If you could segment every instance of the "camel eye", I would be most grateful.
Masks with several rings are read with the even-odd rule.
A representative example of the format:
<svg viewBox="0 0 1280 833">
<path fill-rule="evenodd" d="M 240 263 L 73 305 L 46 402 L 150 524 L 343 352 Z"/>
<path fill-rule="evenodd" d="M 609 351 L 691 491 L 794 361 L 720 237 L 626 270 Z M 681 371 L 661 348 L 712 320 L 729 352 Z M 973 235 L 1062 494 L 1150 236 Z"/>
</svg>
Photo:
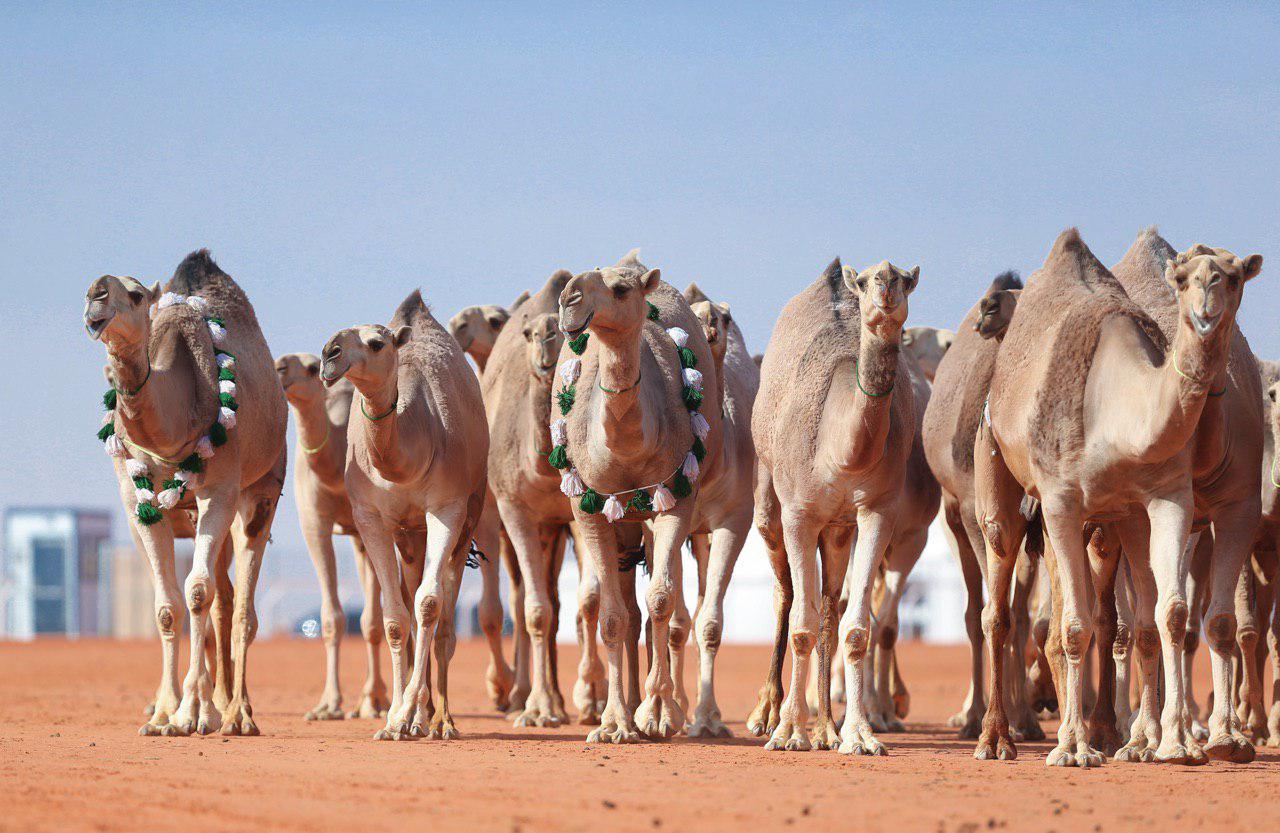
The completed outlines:
<svg viewBox="0 0 1280 833">
<path fill-rule="evenodd" d="M 612 290 L 616 298 L 623 298 L 629 293 L 631 288 L 628 284 L 621 283 L 612 287 Z"/>
</svg>

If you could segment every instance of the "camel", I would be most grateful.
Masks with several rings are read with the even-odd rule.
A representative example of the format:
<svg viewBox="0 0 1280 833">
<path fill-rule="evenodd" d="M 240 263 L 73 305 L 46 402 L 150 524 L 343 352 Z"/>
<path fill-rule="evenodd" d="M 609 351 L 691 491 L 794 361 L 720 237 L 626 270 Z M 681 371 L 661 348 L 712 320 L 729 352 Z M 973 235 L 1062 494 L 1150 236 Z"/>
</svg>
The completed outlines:
<svg viewBox="0 0 1280 833">
<path fill-rule="evenodd" d="M 449 322 L 449 329 L 465 353 L 471 357 L 482 374 L 501 330 L 510 318 L 510 311 L 498 305 L 477 305 L 467 307 L 459 311 Z M 527 299 L 528 293 L 524 293 L 517 300 L 517 306 Z"/>
<path fill-rule="evenodd" d="M 1015 272 L 1005 272 L 998 275 L 960 324 L 952 346 L 939 363 L 931 399 L 923 419 L 922 434 L 926 458 L 942 489 L 943 514 L 967 589 L 966 628 L 971 646 L 970 685 L 961 711 L 949 721 L 963 739 L 978 739 L 986 711 L 983 676 L 984 606 L 983 586 L 990 579 L 981 532 L 975 510 L 973 444 L 989 389 L 999 342 L 1012 319 L 1023 283 Z M 1008 661 L 1010 670 L 999 680 L 993 680 L 991 696 L 1013 704 L 1017 730 L 1028 740 L 1038 740 L 1044 737 L 1026 694 L 1022 654 L 1030 627 L 1028 608 L 1034 561 L 1023 553 L 1024 570 L 1014 590 L 1015 632 Z M 978 748 L 981 758 L 993 752 L 989 747 Z"/>
<path fill-rule="evenodd" d="M 355 526 L 345 484 L 348 424 L 355 387 L 346 379 L 326 388 L 320 380 L 321 359 L 310 353 L 291 353 L 276 359 L 275 368 L 297 426 L 297 465 L 294 474 L 294 488 L 300 523 L 320 584 L 322 597 L 321 626 L 326 655 L 325 685 L 319 703 L 304 716 L 309 720 L 344 719 L 339 674 L 339 653 L 347 622 L 338 594 L 337 567 L 332 539 L 334 534 L 350 535 L 365 601 L 360 623 L 366 646 L 368 671 L 361 698 L 349 716 L 374 719 L 385 715 L 390 703 L 381 671 L 382 619 L 379 584 Z"/>
<path fill-rule="evenodd" d="M 455 646 L 454 609 L 463 566 L 485 501 L 488 430 L 478 416 L 484 412 L 478 383 L 456 341 L 435 319 L 416 290 L 401 303 L 388 326 L 366 325 L 342 329 L 327 341 L 322 352 L 321 378 L 329 387 L 346 377 L 358 391 L 348 427 L 348 448 L 345 478 L 353 519 L 381 587 L 384 627 L 392 658 L 392 698 L 385 726 L 374 734 L 375 739 L 454 739 L 459 735 L 448 705 L 448 668 Z M 412 617 L 400 591 L 399 548 L 407 585 L 414 589 Z M 439 706 L 432 703 L 429 653 L 434 645 Z"/>
<path fill-rule="evenodd" d="M 555 635 L 559 615 L 558 578 L 568 537 L 574 535 L 580 570 L 578 632 L 583 654 L 572 696 L 582 724 L 597 724 L 604 699 L 603 687 L 604 669 L 595 646 L 600 601 L 599 582 L 574 529 L 572 512 L 560 490 L 561 477 L 546 459 L 551 450 L 546 429 L 552 417 L 551 400 L 556 358 L 563 342 L 556 313 L 560 292 L 572 275 L 566 270 L 558 270 L 539 291 L 517 306 L 513 322 L 499 333 L 482 380 L 492 442 L 489 461 L 490 481 L 501 522 L 518 562 L 522 600 L 513 592 L 512 606 L 517 632 L 528 639 L 529 650 L 517 654 L 524 664 L 518 666 L 511 714 L 517 727 L 552 727 L 566 723 L 568 719 L 557 678 Z M 629 626 L 629 659 L 633 669 L 638 661 L 635 646 L 639 631 L 638 613 Z"/>
<path fill-rule="evenodd" d="M 939 364 L 954 342 L 956 334 L 950 330 L 925 326 L 905 327 L 902 339 L 902 348 L 915 363 L 930 384 L 934 382 Z"/>
<path fill-rule="evenodd" d="M 135 536 L 152 567 L 157 625 L 162 645 L 162 675 L 150 717 L 140 729 L 142 735 L 208 734 L 219 729 L 225 735 L 258 735 L 247 686 L 247 654 L 256 632 L 254 591 L 284 477 L 286 404 L 252 306 L 240 287 L 202 249 L 185 257 L 162 293 L 158 283 L 149 288 L 131 277 L 102 276 L 89 285 L 83 322 L 90 336 L 106 345 L 115 384 L 103 401 L 110 409 L 99 434 L 113 458 L 122 498 Z M 195 548 L 192 568 L 180 595 L 175 573 L 172 518 L 185 524 L 188 513 L 195 515 Z M 184 598 L 190 618 L 190 664 L 180 689 L 177 670 Z M 204 657 L 211 609 L 215 648 L 216 690 Z M 234 557 L 234 588 L 227 574 Z"/>
<path fill-rule="evenodd" d="M 1188 536 L 1199 511 L 1210 513 L 1215 533 L 1212 598 L 1208 614 L 1217 702 L 1207 750 L 1211 756 L 1245 759 L 1253 750 L 1232 723 L 1225 671 L 1235 634 L 1233 593 L 1240 568 L 1257 524 L 1259 486 L 1245 476 L 1227 478 L 1225 503 L 1197 508 L 1212 490 L 1192 484 L 1202 463 L 1250 456 L 1249 407 L 1239 408 L 1240 454 L 1222 448 L 1223 401 L 1223 387 L 1257 385 L 1257 368 L 1249 364 L 1247 377 L 1227 371 L 1233 341 L 1243 343 L 1233 323 L 1245 282 L 1261 271 L 1260 255 L 1241 259 L 1224 250 L 1198 246 L 1166 262 L 1165 278 L 1176 294 L 1176 310 L 1166 317 L 1174 332 L 1168 335 L 1144 309 L 1159 287 L 1132 279 L 1130 292 L 1089 251 L 1074 228 L 1059 236 L 1045 263 L 1019 297 L 1016 314 L 998 351 L 985 420 L 980 424 L 974 451 L 976 502 L 989 564 L 994 565 L 993 598 L 1002 601 L 1028 521 L 1023 496 L 1039 502 L 1047 558 L 1062 599 L 1053 612 L 1064 656 L 1058 690 L 1062 713 L 1057 745 L 1047 757 L 1048 765 L 1097 766 L 1103 758 L 1090 744 L 1083 714 L 1083 660 L 1094 629 L 1088 587 L 1085 523 L 1092 520 L 1113 524 L 1129 566 L 1136 595 L 1135 623 L 1144 692 L 1129 744 L 1116 755 L 1120 760 L 1203 761 L 1205 752 L 1190 735 L 1185 712 L 1182 645 L 1188 612 L 1185 596 Z M 992 701 L 981 740 L 1004 757 L 1012 745 L 1007 721 Z M 1166 253 L 1153 232 L 1140 238 L 1122 264 L 1144 273 Z M 1008 632 L 1008 605 L 989 604 L 991 654 L 999 664 Z M 1164 657 L 1165 705 L 1160 723 L 1155 719 L 1157 627 Z M 1257 478 L 1260 441 L 1250 464 Z M 1203 430 L 1202 417 L 1217 424 L 1217 430 Z"/>
<path fill-rule="evenodd" d="M 841 753 L 884 754 L 884 746 L 873 733 L 864 696 L 864 661 L 870 642 L 870 594 L 872 579 L 890 545 L 902 501 L 917 425 L 915 394 L 919 371 L 900 349 L 908 296 L 916 287 L 919 269 L 904 270 L 884 261 L 859 273 L 835 260 L 815 282 L 789 302 L 780 315 L 763 362 L 761 388 L 753 418 L 753 433 L 759 457 L 755 520 L 777 576 L 778 635 L 772 669 L 748 726 L 755 731 L 777 710 L 777 723 L 765 748 L 797 750 L 838 747 Z M 848 709 L 838 736 L 830 713 L 829 682 L 838 600 L 856 527 L 848 606 L 838 626 L 844 655 Z M 814 645 L 818 648 L 820 709 L 812 739 L 805 735 L 809 718 L 804 686 Z M 792 683 L 780 707 L 774 705 L 780 693 L 780 647 L 789 630 L 792 658 Z"/>
<path fill-rule="evenodd" d="M 718 387 L 707 392 L 712 401 L 721 403 L 723 435 L 723 460 L 716 479 L 704 479 L 698 494 L 690 544 L 697 567 L 698 596 L 693 625 L 699 652 L 699 697 L 686 731 L 690 737 L 729 737 L 732 733 L 722 719 L 714 691 L 715 664 L 724 624 L 723 602 L 728 583 L 751 526 L 755 467 L 755 455 L 750 433 L 751 410 L 759 382 L 759 370 L 751 358 L 728 304 L 713 302 L 693 283 L 683 293 L 709 345 Z M 689 619 L 682 594 L 677 593 L 670 638 L 676 701 L 682 710 L 689 711 L 683 687 L 683 655 Z"/>
<path fill-rule="evenodd" d="M 587 552 L 600 585 L 599 631 L 608 657 L 607 695 L 599 726 L 588 735 L 588 742 L 624 743 L 671 736 L 684 728 L 687 716 L 677 700 L 668 649 L 675 646 L 670 624 L 681 592 L 680 548 L 694 530 L 700 490 L 730 490 L 725 482 L 722 416 L 718 407 L 703 407 L 703 401 L 722 391 L 711 350 L 700 324 L 681 294 L 660 279 L 660 270 L 644 267 L 634 249 L 614 266 L 582 272 L 568 280 L 559 296 L 559 324 L 568 339 L 562 349 L 549 461 L 562 471 L 563 491 L 570 499 L 582 552 Z M 635 711 L 623 692 L 623 644 L 630 618 L 623 598 L 615 523 L 645 523 L 651 538 L 651 577 L 647 598 L 652 658 L 643 699 Z M 709 510 L 706 530 L 728 525 Z M 713 699 L 700 703 L 713 711 Z"/>
</svg>

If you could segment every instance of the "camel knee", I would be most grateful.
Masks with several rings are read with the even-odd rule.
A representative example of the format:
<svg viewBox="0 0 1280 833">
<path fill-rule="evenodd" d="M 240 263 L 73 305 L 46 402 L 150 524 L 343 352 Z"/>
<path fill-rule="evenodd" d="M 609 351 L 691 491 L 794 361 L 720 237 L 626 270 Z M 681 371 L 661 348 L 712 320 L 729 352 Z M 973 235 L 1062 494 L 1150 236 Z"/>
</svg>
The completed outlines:
<svg viewBox="0 0 1280 833">
<path fill-rule="evenodd" d="M 407 618 L 388 613 L 384 615 L 383 623 L 384 631 L 388 646 L 394 651 L 399 650 L 404 647 L 405 643 Z"/>
<path fill-rule="evenodd" d="M 1121 623 L 1117 625 L 1112 646 L 1112 654 L 1115 659 L 1119 660 L 1123 660 L 1128 657 L 1130 648 L 1132 644 L 1133 635 L 1128 625 Z"/>
<path fill-rule="evenodd" d="M 1189 626 L 1184 635 L 1184 649 L 1187 654 L 1193 654 L 1198 650 L 1200 642 L 1200 634 L 1198 628 L 1190 628 Z"/>
<path fill-rule="evenodd" d="M 990 605 L 981 613 L 981 626 L 986 638 L 997 644 L 1002 644 L 1007 640 L 1010 629 L 1010 624 L 1008 610 L 999 605 Z"/>
<path fill-rule="evenodd" d="M 184 613 L 181 608 L 167 603 L 158 606 L 155 613 L 157 628 L 161 637 L 165 639 L 174 638 L 181 632 L 182 628 Z"/>
<path fill-rule="evenodd" d="M 674 609 L 674 599 L 669 587 L 661 587 L 655 584 L 651 587 L 647 596 L 647 603 L 651 620 L 660 622 L 669 620 Z"/>
<path fill-rule="evenodd" d="M 345 616 L 341 606 L 336 606 L 322 613 L 321 622 L 322 636 L 324 641 L 329 644 L 340 641 L 345 633 Z"/>
<path fill-rule="evenodd" d="M 188 579 L 185 589 L 185 599 L 188 609 L 192 615 L 199 615 L 207 610 L 212 593 L 208 578 L 192 576 Z"/>
<path fill-rule="evenodd" d="M 1091 635 L 1090 629 L 1084 622 L 1077 619 L 1072 619 L 1063 623 L 1062 635 L 1063 651 L 1071 662 L 1081 662 L 1088 649 Z"/>
<path fill-rule="evenodd" d="M 628 626 L 627 617 L 615 612 L 610 612 L 603 615 L 599 621 L 600 634 L 603 642 L 610 646 L 618 644 L 630 630 Z"/>
<path fill-rule="evenodd" d="M 255 610 L 250 607 L 234 612 L 232 622 L 233 633 L 238 635 L 247 644 L 252 642 L 256 636 L 258 621 Z"/>
<path fill-rule="evenodd" d="M 866 655 L 869 644 L 869 635 L 867 629 L 860 627 L 853 627 L 843 637 L 843 641 L 847 655 L 854 660 L 859 660 Z"/>
<path fill-rule="evenodd" d="M 1158 624 L 1163 626 L 1163 630 L 1167 633 L 1174 644 L 1182 645 L 1186 634 L 1189 617 L 1189 610 L 1185 601 L 1179 598 L 1174 598 L 1166 605 L 1163 616 Z M 1232 617 L 1232 642 L 1234 638 L 1234 617 Z"/>
<path fill-rule="evenodd" d="M 599 590 L 586 592 L 580 595 L 579 602 L 579 613 L 580 617 L 590 622 L 594 622 L 598 620 L 600 613 L 601 600 Z"/>
<path fill-rule="evenodd" d="M 722 623 L 718 617 L 707 617 L 698 623 L 697 634 L 699 645 L 701 650 L 708 653 L 715 653 L 721 644 L 722 636 Z"/>
<path fill-rule="evenodd" d="M 1205 630 L 1211 645 L 1215 652 L 1226 654 L 1231 653 L 1235 646 L 1236 632 L 1236 618 L 1233 613 L 1226 612 L 1215 615 L 1206 624 Z"/>
<path fill-rule="evenodd" d="M 885 624 L 880 629 L 878 635 L 878 647 L 885 650 L 892 650 L 896 644 L 898 630 L 895 624 Z"/>
<path fill-rule="evenodd" d="M 374 614 L 372 605 L 366 605 L 361 614 L 360 618 L 362 633 L 367 642 L 372 645 L 380 645 L 383 637 L 383 633 L 378 621 Z"/>
<path fill-rule="evenodd" d="M 1158 654 L 1160 643 L 1160 639 L 1158 631 L 1154 628 L 1139 628 L 1136 642 L 1139 656 L 1145 660 L 1154 660 Z"/>
<path fill-rule="evenodd" d="M 434 625 L 439 621 L 442 604 L 440 599 L 437 595 L 429 593 L 423 593 L 416 599 L 415 608 L 420 626 L 427 627 Z"/>
<path fill-rule="evenodd" d="M 551 625 L 552 615 L 550 606 L 546 604 L 532 601 L 527 599 L 525 607 L 525 624 L 527 632 L 533 637 L 538 638 L 548 633 Z"/>
<path fill-rule="evenodd" d="M 1011 543 L 1006 529 L 994 515 L 984 515 L 980 520 L 980 525 L 985 539 L 992 552 L 1002 560 L 1012 554 L 1016 556 L 1016 550 L 1011 549 Z"/>
</svg>

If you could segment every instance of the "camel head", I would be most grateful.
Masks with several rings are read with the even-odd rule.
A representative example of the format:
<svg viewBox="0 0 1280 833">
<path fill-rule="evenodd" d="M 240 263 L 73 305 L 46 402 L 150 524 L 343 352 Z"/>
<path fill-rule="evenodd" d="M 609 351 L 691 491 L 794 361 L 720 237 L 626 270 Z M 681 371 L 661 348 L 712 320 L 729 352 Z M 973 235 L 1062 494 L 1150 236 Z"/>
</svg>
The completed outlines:
<svg viewBox="0 0 1280 833">
<path fill-rule="evenodd" d="M 1280 426 L 1280 381 L 1272 383 L 1268 386 L 1265 393 L 1268 416 L 1267 417 L 1272 427 L 1273 436 L 1280 436 L 1280 433 L 1276 433 Z"/>
<path fill-rule="evenodd" d="M 296 406 L 318 400 L 324 402 L 325 395 L 324 388 L 320 380 L 321 362 L 320 357 L 310 353 L 292 353 L 283 355 L 275 361 L 275 369 L 288 401 Z"/>
<path fill-rule="evenodd" d="M 638 260 L 638 250 L 633 250 L 613 267 L 603 267 L 576 275 L 566 283 L 559 297 L 559 320 L 562 331 L 572 339 L 589 329 L 605 336 L 637 332 L 642 326 L 648 315 L 647 297 L 660 283 L 660 269 L 646 269 Z"/>
<path fill-rule="evenodd" d="M 102 341 L 111 349 L 127 345 L 145 345 L 150 335 L 150 306 L 161 298 L 159 282 L 148 288 L 133 278 L 104 275 L 91 283 L 86 295 L 86 304 L 83 316 L 84 325 L 91 338 Z"/>
<path fill-rule="evenodd" d="M 1020 289 L 992 289 L 979 302 L 979 317 L 973 328 L 985 339 L 1002 339 L 1013 317 L 1021 291 Z"/>
<path fill-rule="evenodd" d="M 709 344 L 714 359 L 719 367 L 727 350 L 729 329 L 733 320 L 728 303 L 715 303 L 709 300 L 701 300 L 692 303 L 691 308 L 694 314 L 698 319 Z"/>
<path fill-rule="evenodd" d="M 411 327 L 403 326 L 393 331 L 382 325 L 365 325 L 341 330 L 327 341 L 322 351 L 322 363 L 320 377 L 326 387 L 330 387 L 343 377 L 348 377 L 359 388 L 368 385 L 375 385 L 393 377 L 398 367 L 398 349 L 410 340 L 412 333 Z"/>
<path fill-rule="evenodd" d="M 480 362 L 486 361 L 491 352 L 498 335 L 511 316 L 506 310 L 498 305 L 468 306 L 455 315 L 449 322 L 450 331 L 464 351 Z"/>
<path fill-rule="evenodd" d="M 1229 331 L 1242 298 L 1244 284 L 1260 272 L 1263 259 L 1261 255 L 1255 254 L 1242 259 L 1224 249 L 1198 244 L 1166 263 L 1165 279 L 1176 293 L 1181 318 L 1200 339 L 1206 339 L 1216 333 Z"/>
<path fill-rule="evenodd" d="M 562 346 L 564 337 L 560 330 L 558 316 L 553 313 L 544 313 L 527 320 L 522 329 L 522 334 L 525 341 L 530 370 L 537 377 L 549 385 Z"/>
<path fill-rule="evenodd" d="M 908 354 L 921 370 L 929 381 L 933 381 L 936 371 L 941 360 L 954 341 L 955 334 L 949 330 L 923 326 L 904 329 L 901 344 Z"/>
<path fill-rule="evenodd" d="M 861 272 L 847 266 L 843 267 L 843 276 L 846 284 L 858 297 L 863 326 L 885 337 L 897 338 L 908 315 L 907 297 L 915 288 L 918 282 L 919 270 L 917 266 L 908 271 L 899 268 L 886 261 L 882 262 Z"/>
</svg>

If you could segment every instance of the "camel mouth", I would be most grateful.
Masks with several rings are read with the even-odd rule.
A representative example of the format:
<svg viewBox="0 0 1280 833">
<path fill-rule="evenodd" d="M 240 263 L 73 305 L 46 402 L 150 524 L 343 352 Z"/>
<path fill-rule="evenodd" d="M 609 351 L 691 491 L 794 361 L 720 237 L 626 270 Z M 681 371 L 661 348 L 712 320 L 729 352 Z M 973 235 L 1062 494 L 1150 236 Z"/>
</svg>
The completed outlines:
<svg viewBox="0 0 1280 833">
<path fill-rule="evenodd" d="M 561 329 L 570 340 L 576 338 L 586 331 L 593 320 L 595 312 L 593 311 L 587 315 L 581 326 L 573 329 Z"/>
<path fill-rule="evenodd" d="M 89 336 L 95 341 L 100 340 L 102 334 L 112 320 L 112 316 L 107 316 L 97 319 L 85 319 L 85 328 Z"/>
<path fill-rule="evenodd" d="M 1204 316 L 1192 311 L 1190 316 L 1193 327 L 1199 336 L 1203 337 L 1209 334 L 1216 326 L 1221 319 L 1223 315 Z"/>
</svg>

